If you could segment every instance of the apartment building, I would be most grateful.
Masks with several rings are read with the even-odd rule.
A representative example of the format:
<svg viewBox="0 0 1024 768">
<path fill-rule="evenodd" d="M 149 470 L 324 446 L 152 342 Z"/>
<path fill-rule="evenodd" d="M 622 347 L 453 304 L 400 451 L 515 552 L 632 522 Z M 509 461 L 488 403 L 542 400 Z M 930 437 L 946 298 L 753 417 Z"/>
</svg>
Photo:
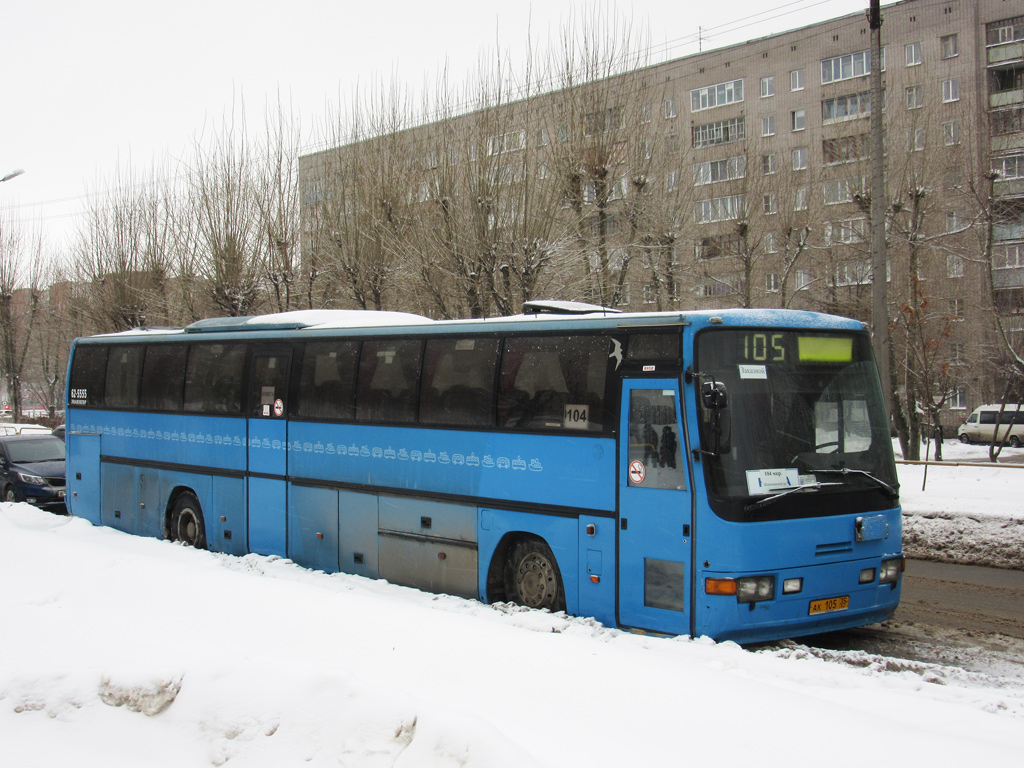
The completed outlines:
<svg viewBox="0 0 1024 768">
<path fill-rule="evenodd" d="M 323 270 L 338 267 L 338 304 L 397 307 L 440 317 L 517 311 L 517 299 L 542 297 L 590 300 L 634 310 L 758 306 L 816 309 L 867 319 L 870 310 L 869 201 L 870 32 L 865 14 L 855 14 L 726 48 L 615 73 L 589 72 L 585 81 L 509 102 L 492 104 L 301 158 L 305 260 Z M 884 7 L 882 28 L 890 319 L 899 389 L 914 388 L 913 397 L 942 403 L 943 423 L 952 424 L 975 405 L 1002 396 L 1007 343 L 1024 350 L 1024 21 L 1019 4 L 1005 0 L 909 0 Z"/>
</svg>

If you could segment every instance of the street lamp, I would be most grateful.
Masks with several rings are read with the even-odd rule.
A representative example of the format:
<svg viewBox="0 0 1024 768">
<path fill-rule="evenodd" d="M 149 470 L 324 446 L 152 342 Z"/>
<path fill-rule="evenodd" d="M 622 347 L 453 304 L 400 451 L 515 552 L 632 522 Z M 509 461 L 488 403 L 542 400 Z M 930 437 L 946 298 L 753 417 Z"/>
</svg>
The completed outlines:
<svg viewBox="0 0 1024 768">
<path fill-rule="evenodd" d="M 7 174 L 0 178 L 0 182 L 5 182 L 15 178 L 25 173 L 24 169 L 17 169 Z"/>
</svg>

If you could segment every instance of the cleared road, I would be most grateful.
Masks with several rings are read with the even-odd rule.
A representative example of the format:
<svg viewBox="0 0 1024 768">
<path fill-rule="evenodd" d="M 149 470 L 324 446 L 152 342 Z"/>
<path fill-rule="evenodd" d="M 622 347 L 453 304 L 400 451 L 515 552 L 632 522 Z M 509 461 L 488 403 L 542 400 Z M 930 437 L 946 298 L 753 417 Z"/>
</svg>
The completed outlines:
<svg viewBox="0 0 1024 768">
<path fill-rule="evenodd" d="M 909 560 L 903 582 L 900 605 L 893 620 L 899 622 L 907 621 L 943 629 L 970 632 L 999 633 L 1024 640 L 1024 572 L 976 566 L 957 565 L 919 560 Z"/>
</svg>

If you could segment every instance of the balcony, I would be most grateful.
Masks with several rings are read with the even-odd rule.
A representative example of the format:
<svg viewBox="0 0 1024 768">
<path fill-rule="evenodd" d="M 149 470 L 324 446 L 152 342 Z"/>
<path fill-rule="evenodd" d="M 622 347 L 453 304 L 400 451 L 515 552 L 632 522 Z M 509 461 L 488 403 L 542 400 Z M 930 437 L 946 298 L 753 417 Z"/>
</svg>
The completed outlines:
<svg viewBox="0 0 1024 768">
<path fill-rule="evenodd" d="M 1024 60 L 1024 43 L 1020 42 L 1006 43 L 1008 44 L 999 45 L 988 48 L 988 62 L 989 66 L 1002 65 L 1006 63 Z"/>
<path fill-rule="evenodd" d="M 1016 89 L 995 92 L 990 94 L 990 107 L 994 109 L 1020 103 L 1024 103 L 1024 88 Z"/>
</svg>

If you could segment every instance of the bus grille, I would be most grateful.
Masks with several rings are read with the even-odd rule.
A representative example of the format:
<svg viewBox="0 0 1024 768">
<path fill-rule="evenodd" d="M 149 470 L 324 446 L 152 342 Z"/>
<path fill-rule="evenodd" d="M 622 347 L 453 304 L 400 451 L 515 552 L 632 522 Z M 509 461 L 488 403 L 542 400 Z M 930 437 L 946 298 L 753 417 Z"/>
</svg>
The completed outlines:
<svg viewBox="0 0 1024 768">
<path fill-rule="evenodd" d="M 820 557 L 825 556 L 832 556 L 840 554 L 851 553 L 853 550 L 853 541 L 820 544 L 816 545 L 816 556 Z"/>
</svg>

